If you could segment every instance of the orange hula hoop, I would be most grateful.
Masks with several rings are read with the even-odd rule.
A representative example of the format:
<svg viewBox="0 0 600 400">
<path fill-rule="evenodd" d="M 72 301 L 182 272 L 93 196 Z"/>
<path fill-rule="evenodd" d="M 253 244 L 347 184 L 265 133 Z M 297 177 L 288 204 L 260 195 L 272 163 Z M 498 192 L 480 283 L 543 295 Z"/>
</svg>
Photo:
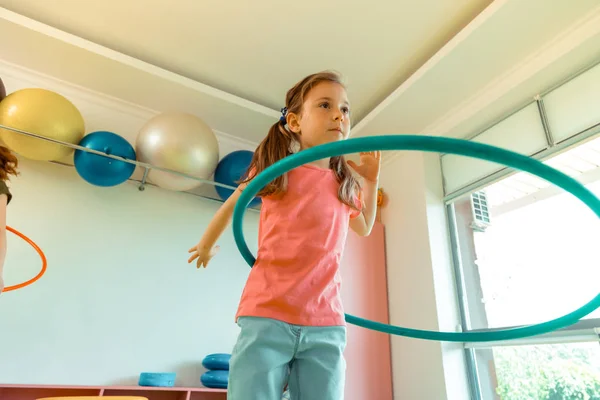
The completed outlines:
<svg viewBox="0 0 600 400">
<path fill-rule="evenodd" d="M 2 293 L 19 289 L 28 286 L 32 284 L 38 280 L 45 274 L 47 267 L 47 261 L 46 257 L 44 253 L 38 245 L 29 238 L 20 232 L 10 226 L 6 226 L 7 230 L 15 234 L 21 238 L 34 248 L 39 255 L 42 261 L 42 267 L 40 271 L 36 276 L 29 280 L 15 285 L 5 287 Z"/>
</svg>

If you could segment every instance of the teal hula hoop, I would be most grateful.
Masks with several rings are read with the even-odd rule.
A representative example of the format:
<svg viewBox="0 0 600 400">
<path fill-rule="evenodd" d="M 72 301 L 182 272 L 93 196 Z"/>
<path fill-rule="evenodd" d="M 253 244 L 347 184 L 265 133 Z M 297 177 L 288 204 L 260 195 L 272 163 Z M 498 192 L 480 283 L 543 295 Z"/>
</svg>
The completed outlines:
<svg viewBox="0 0 600 400">
<path fill-rule="evenodd" d="M 277 162 L 264 170 L 251 181 L 239 197 L 233 212 L 233 233 L 239 251 L 251 268 L 256 262 L 246 243 L 243 235 L 242 224 L 246 207 L 261 189 L 274 179 L 293 169 L 306 163 L 329 157 L 368 151 L 407 150 L 455 154 L 490 161 L 535 175 L 569 192 L 589 207 L 600 218 L 600 200 L 580 183 L 567 175 L 532 158 L 497 147 L 465 140 L 431 136 L 411 135 L 393 135 L 357 138 L 321 145 L 301 151 Z M 513 328 L 474 332 L 447 332 L 420 330 L 385 324 L 345 314 L 347 323 L 390 334 L 428 340 L 455 342 L 481 342 L 509 340 L 540 335 L 572 325 L 596 309 L 600 306 L 600 293 L 589 302 L 569 314 L 542 323 Z"/>
</svg>

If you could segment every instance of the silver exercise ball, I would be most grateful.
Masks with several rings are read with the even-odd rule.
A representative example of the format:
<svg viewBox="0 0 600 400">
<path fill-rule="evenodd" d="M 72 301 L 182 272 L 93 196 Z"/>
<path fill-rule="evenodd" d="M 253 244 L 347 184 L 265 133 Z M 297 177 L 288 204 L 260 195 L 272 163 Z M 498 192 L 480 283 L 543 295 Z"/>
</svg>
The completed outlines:
<svg viewBox="0 0 600 400">
<path fill-rule="evenodd" d="M 211 128 L 199 118 L 190 114 L 178 112 L 165 112 L 149 120 L 142 128 L 137 136 L 135 148 L 138 160 L 156 166 L 176 171 L 207 180 L 212 175 L 219 161 L 219 148 L 217 139 Z M 200 186 L 202 182 L 175 174 L 151 168 L 147 177 L 148 181 L 162 188 L 175 191 L 186 191 Z"/>
</svg>

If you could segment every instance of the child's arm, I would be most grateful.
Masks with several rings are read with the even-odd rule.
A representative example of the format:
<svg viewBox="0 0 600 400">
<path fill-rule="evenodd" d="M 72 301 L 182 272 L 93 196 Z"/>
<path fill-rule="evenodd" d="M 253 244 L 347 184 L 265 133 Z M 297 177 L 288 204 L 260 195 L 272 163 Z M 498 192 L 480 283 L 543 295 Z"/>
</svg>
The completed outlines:
<svg viewBox="0 0 600 400">
<path fill-rule="evenodd" d="M 377 193 L 381 162 L 381 152 L 375 151 L 373 152 L 360 152 L 360 158 L 361 164 L 358 165 L 352 161 L 348 161 L 348 164 L 360 175 L 364 178 L 363 190 L 364 198 L 364 206 L 361 214 L 355 218 L 350 220 L 350 228 L 358 234 L 362 236 L 368 236 L 371 232 L 372 228 L 374 224 L 377 210 Z"/>
<path fill-rule="evenodd" d="M 0 197 L 0 292 L 1 294 L 4 288 L 3 273 L 4 264 L 6 256 L 7 250 L 6 225 L 6 218 L 7 198 L 7 194 L 1 194 Z"/>
<path fill-rule="evenodd" d="M 232 213 L 241 193 L 248 184 L 242 182 L 234 192 L 223 204 L 216 213 L 207 228 L 204 234 L 201 238 L 198 244 L 189 249 L 189 253 L 194 253 L 188 260 L 188 264 L 197 258 L 197 269 L 202 266 L 206 267 L 211 258 L 214 257 L 220 246 L 214 246 L 217 240 L 228 226 L 231 221 Z"/>
<path fill-rule="evenodd" d="M 359 235 L 363 236 L 367 236 L 370 234 L 375 221 L 377 206 L 377 197 L 378 181 L 365 180 L 363 185 L 364 205 L 362 212 L 359 216 L 350 220 L 350 228 Z"/>
</svg>

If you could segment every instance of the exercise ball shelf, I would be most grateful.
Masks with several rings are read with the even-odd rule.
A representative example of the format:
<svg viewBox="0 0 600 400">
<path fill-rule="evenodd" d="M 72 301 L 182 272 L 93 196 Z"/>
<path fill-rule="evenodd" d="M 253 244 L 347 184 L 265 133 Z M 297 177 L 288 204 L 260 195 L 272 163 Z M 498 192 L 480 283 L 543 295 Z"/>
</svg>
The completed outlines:
<svg viewBox="0 0 600 400">
<path fill-rule="evenodd" d="M 28 136 L 37 139 L 68 147 L 74 149 L 124 162 L 131 164 L 144 169 L 143 176 L 138 187 L 138 191 L 144 191 L 146 185 L 150 183 L 147 182 L 147 177 L 150 170 L 154 169 L 192 179 L 199 181 L 199 182 L 215 186 L 219 186 L 230 190 L 234 190 L 237 188 L 226 185 L 210 180 L 200 178 L 177 171 L 142 162 L 135 160 L 128 159 L 118 156 L 78 145 L 47 137 L 34 133 L 0 124 L 0 129 L 5 129 L 19 134 Z M 198 196 L 216 201 L 223 202 L 222 200 L 216 199 L 201 195 Z M 69 164 L 59 163 L 62 165 L 71 165 Z"/>
</svg>

